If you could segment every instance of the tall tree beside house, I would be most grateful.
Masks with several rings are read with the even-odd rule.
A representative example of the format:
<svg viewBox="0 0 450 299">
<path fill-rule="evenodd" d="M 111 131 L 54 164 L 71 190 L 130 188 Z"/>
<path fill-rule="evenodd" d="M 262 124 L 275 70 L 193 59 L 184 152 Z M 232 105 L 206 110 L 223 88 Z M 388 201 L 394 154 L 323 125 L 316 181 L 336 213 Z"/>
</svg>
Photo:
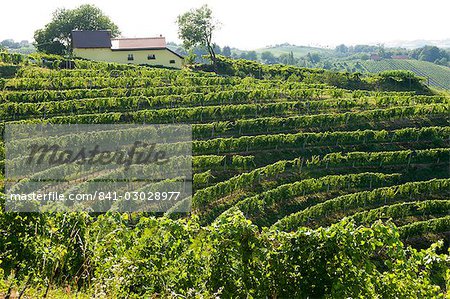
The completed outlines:
<svg viewBox="0 0 450 299">
<path fill-rule="evenodd" d="M 71 43 L 71 30 L 110 30 L 112 37 L 117 37 L 120 33 L 118 26 L 112 22 L 110 18 L 103 13 L 100 9 L 93 5 L 85 4 L 73 9 L 57 9 L 53 14 L 52 20 L 44 28 L 36 30 L 34 34 L 35 43 L 34 44 L 38 51 L 53 54 L 65 54 L 70 51 Z"/>
<path fill-rule="evenodd" d="M 179 37 L 183 42 L 185 48 L 190 49 L 197 47 L 205 47 L 215 68 L 217 67 L 216 62 L 217 64 L 215 46 L 213 42 L 213 34 L 220 24 L 212 15 L 212 10 L 206 5 L 204 5 L 197 9 L 193 9 L 177 17 L 177 23 L 179 28 L 178 33 Z"/>
</svg>

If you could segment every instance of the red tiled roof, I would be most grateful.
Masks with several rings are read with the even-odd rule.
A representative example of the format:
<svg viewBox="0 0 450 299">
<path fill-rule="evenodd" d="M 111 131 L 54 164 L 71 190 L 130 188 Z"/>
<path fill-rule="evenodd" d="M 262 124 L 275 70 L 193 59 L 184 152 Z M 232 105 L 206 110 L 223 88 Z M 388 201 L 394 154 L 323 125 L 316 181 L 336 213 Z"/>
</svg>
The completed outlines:
<svg viewBox="0 0 450 299">
<path fill-rule="evenodd" d="M 122 38 L 112 39 L 113 49 L 145 49 L 150 48 L 154 49 L 159 48 L 166 48 L 166 42 L 165 37 L 153 37 L 151 38 Z"/>
</svg>

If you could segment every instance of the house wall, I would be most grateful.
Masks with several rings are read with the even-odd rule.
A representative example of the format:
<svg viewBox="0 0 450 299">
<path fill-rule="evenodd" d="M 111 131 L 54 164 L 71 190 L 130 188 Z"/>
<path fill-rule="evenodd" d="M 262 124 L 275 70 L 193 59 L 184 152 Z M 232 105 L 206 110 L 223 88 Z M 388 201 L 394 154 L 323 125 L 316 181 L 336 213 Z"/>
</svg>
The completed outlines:
<svg viewBox="0 0 450 299">
<path fill-rule="evenodd" d="M 108 48 L 75 48 L 73 51 L 74 56 L 96 61 L 113 62 L 127 64 L 138 64 L 159 65 L 182 69 L 183 59 L 166 49 L 148 50 L 126 50 L 114 51 Z M 155 54 L 155 59 L 151 60 L 148 60 L 148 54 Z M 128 59 L 128 54 L 133 54 L 134 60 L 130 61 Z M 175 63 L 170 63 L 170 60 L 175 60 Z"/>
</svg>

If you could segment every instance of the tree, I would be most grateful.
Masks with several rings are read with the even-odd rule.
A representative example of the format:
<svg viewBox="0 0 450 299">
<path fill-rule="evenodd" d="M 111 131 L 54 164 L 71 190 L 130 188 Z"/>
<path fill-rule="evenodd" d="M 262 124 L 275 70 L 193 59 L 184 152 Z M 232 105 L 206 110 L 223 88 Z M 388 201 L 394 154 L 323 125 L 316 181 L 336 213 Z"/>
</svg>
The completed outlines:
<svg viewBox="0 0 450 299">
<path fill-rule="evenodd" d="M 71 42 L 71 30 L 110 30 L 112 37 L 117 37 L 120 33 L 118 26 L 111 21 L 109 17 L 104 14 L 100 9 L 92 5 L 86 4 L 74 9 L 57 9 L 53 14 L 52 20 L 44 28 L 36 30 L 34 34 L 35 43 L 34 44 L 36 48 L 40 51 L 52 54 L 64 54 L 70 52 Z"/>
<path fill-rule="evenodd" d="M 448 54 L 443 50 L 442 50 L 435 46 L 424 46 L 424 47 L 413 50 L 411 56 L 416 59 L 432 62 L 435 62 L 443 58 L 447 58 Z"/>
<path fill-rule="evenodd" d="M 387 55 L 389 54 L 387 54 L 385 49 L 384 46 L 385 45 L 379 45 L 378 53 L 379 57 L 383 58 L 387 58 Z"/>
<path fill-rule="evenodd" d="M 353 51 L 356 53 L 370 53 L 375 52 L 377 51 L 379 47 L 378 46 L 362 45 L 356 45 L 353 47 Z"/>
<path fill-rule="evenodd" d="M 13 39 L 7 39 L 0 42 L 0 46 L 1 45 L 6 48 L 15 49 L 20 48 L 20 44 L 15 42 Z"/>
<path fill-rule="evenodd" d="M 342 45 L 338 45 L 335 49 L 336 52 L 338 53 L 345 54 L 349 52 L 349 50 L 347 46 L 344 44 L 340 44 Z"/>
<path fill-rule="evenodd" d="M 261 53 L 261 58 L 264 63 L 269 64 L 274 64 L 278 62 L 277 58 L 276 58 L 272 52 L 269 51 L 265 51 Z"/>
<path fill-rule="evenodd" d="M 284 53 L 280 55 L 279 60 L 282 64 L 293 65 L 295 65 L 297 62 L 294 56 L 292 51 L 288 53 L 289 54 Z"/>
<path fill-rule="evenodd" d="M 213 49 L 215 54 L 219 55 L 222 54 L 222 51 L 219 45 L 215 44 L 214 43 Z"/>
<path fill-rule="evenodd" d="M 368 54 L 362 54 L 360 57 L 361 60 L 369 60 L 370 58 Z"/>
<path fill-rule="evenodd" d="M 231 50 L 229 46 L 224 46 L 223 51 L 222 49 L 222 54 L 226 57 L 230 57 L 231 55 Z"/>
<path fill-rule="evenodd" d="M 320 60 L 320 55 L 317 53 L 312 53 L 312 54 L 308 52 L 307 57 L 307 58 L 310 62 L 314 64 L 319 62 Z"/>
<path fill-rule="evenodd" d="M 255 51 L 248 51 L 247 54 L 247 59 L 249 60 L 256 61 L 258 59 L 257 54 Z"/>
<path fill-rule="evenodd" d="M 204 5 L 197 9 L 193 9 L 177 17 L 177 23 L 179 28 L 178 32 L 179 38 L 183 41 L 183 45 L 188 49 L 200 46 L 206 48 L 209 54 L 211 60 L 215 69 L 217 66 L 216 54 L 214 48 L 214 44 L 212 40 L 214 31 L 218 28 L 219 22 L 213 18 L 211 9 L 206 5 Z"/>
<path fill-rule="evenodd" d="M 240 59 L 247 59 L 247 52 L 244 51 L 240 53 L 238 57 Z"/>
<path fill-rule="evenodd" d="M 242 51 L 239 56 L 240 59 L 242 59 L 256 61 L 258 57 L 257 58 L 257 53 L 254 51 Z"/>
</svg>

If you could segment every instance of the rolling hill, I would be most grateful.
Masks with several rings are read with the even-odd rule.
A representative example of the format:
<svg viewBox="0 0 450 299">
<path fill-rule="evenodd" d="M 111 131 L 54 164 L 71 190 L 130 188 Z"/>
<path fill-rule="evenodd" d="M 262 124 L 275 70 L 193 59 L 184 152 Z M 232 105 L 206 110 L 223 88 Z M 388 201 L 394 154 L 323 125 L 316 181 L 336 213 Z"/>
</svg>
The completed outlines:
<svg viewBox="0 0 450 299">
<path fill-rule="evenodd" d="M 282 44 L 284 45 L 269 46 L 264 48 L 257 49 L 255 50 L 259 55 L 263 52 L 268 51 L 272 52 L 275 56 L 279 56 L 282 54 L 289 54 L 291 51 L 295 57 L 300 57 L 305 56 L 309 53 L 316 53 L 324 55 L 329 55 L 333 53 L 335 51 L 332 49 L 328 49 L 316 47 L 304 46 L 299 46 L 287 44 Z"/>
</svg>

